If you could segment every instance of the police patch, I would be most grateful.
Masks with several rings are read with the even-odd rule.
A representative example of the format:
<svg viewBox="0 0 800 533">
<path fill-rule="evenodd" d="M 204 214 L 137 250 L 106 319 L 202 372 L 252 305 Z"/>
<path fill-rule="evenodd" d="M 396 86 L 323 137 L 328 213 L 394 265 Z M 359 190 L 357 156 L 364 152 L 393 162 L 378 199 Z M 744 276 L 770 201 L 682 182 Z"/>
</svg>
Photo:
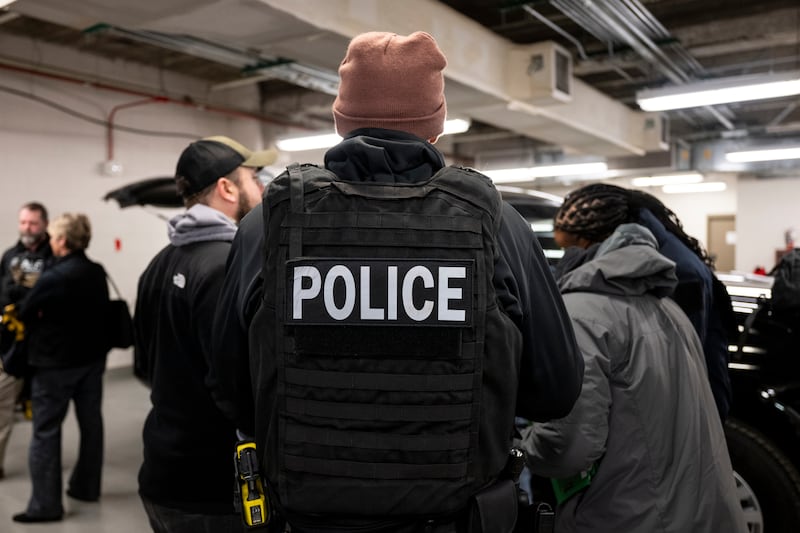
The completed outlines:
<svg viewBox="0 0 800 533">
<path fill-rule="evenodd" d="M 344 324 L 351 325 L 410 325 L 467 327 L 472 325 L 472 300 L 474 271 L 474 260 L 389 259 L 385 260 L 342 258 L 293 259 L 286 263 L 286 323 L 298 325 Z"/>
</svg>

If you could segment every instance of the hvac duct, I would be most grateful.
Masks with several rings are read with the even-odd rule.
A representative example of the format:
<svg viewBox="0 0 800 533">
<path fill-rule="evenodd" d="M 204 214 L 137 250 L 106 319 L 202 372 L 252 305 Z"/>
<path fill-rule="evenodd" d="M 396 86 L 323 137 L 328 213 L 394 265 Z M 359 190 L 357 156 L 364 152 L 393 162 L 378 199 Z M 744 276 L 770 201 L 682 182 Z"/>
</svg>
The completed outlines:
<svg viewBox="0 0 800 533">
<path fill-rule="evenodd" d="M 517 47 L 510 50 L 510 62 L 518 66 L 527 63 L 527 69 L 514 68 L 507 71 L 507 90 L 510 98 L 533 105 L 547 105 L 570 102 L 572 98 L 572 59 L 568 52 L 560 46 L 553 42 L 545 42 L 534 45 Z"/>
<path fill-rule="evenodd" d="M 434 35 L 448 58 L 448 66 L 445 72 L 451 92 L 458 84 L 458 97 L 448 96 L 448 108 L 454 112 L 523 135 L 561 146 L 567 150 L 604 156 L 642 155 L 648 152 L 666 149 L 661 132 L 651 133 L 664 125 L 657 115 L 635 111 L 595 90 L 571 75 L 571 59 L 564 49 L 553 43 L 541 43 L 524 46 L 516 45 L 500 37 L 481 25 L 435 0 L 408 0 L 402 3 L 392 2 L 381 3 L 381 9 L 373 8 L 373 3 L 356 0 L 331 0 L 315 3 L 292 0 L 260 0 L 266 4 L 318 28 L 333 31 L 349 38 L 359 33 L 389 27 L 401 35 L 424 30 Z"/>
</svg>

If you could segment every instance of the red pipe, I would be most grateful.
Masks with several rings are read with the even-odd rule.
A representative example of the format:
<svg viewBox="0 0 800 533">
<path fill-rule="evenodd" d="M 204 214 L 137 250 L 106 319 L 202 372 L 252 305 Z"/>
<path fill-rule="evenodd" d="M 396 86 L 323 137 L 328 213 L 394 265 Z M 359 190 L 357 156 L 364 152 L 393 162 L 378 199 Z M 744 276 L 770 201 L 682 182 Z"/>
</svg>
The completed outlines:
<svg viewBox="0 0 800 533">
<path fill-rule="evenodd" d="M 257 114 L 235 109 L 196 103 L 187 98 L 179 99 L 138 90 L 134 90 L 116 86 L 101 82 L 92 81 L 70 76 L 40 71 L 36 69 L 0 63 L 0 68 L 13 71 L 81 85 L 86 85 L 96 88 L 145 98 L 215 113 L 241 118 L 251 119 L 292 128 L 297 128 L 312 131 L 308 127 L 288 122 L 273 119 Z"/>
<path fill-rule="evenodd" d="M 166 97 L 152 97 L 145 99 L 118 105 L 112 108 L 108 115 L 107 124 L 107 161 L 113 161 L 114 151 L 113 136 L 114 122 L 114 118 L 117 112 L 122 109 L 154 103 L 164 103 L 169 101 Z"/>
</svg>

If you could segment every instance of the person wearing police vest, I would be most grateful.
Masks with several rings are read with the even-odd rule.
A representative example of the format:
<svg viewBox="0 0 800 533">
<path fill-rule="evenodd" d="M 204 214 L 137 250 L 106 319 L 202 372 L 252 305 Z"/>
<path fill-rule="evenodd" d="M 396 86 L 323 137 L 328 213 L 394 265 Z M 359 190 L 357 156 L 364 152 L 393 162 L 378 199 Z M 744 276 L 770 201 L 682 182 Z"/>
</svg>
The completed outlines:
<svg viewBox="0 0 800 533">
<path fill-rule="evenodd" d="M 471 169 L 445 166 L 443 155 L 432 146 L 442 132 L 446 114 L 443 71 L 447 61 L 431 34 L 417 32 L 407 36 L 372 31 L 353 38 L 338 71 L 342 80 L 332 109 L 337 131 L 344 139 L 325 154 L 325 167 L 292 165 L 270 184 L 263 203 L 244 219 L 231 248 L 213 341 L 215 400 L 244 433 L 254 433 L 265 484 L 274 512 L 296 532 L 360 531 L 510 532 L 514 526 L 519 495 L 505 471 L 513 436 L 515 414 L 540 422 L 567 415 L 579 394 L 584 366 L 563 303 L 537 240 L 522 216 L 501 200 L 490 179 Z"/>
</svg>

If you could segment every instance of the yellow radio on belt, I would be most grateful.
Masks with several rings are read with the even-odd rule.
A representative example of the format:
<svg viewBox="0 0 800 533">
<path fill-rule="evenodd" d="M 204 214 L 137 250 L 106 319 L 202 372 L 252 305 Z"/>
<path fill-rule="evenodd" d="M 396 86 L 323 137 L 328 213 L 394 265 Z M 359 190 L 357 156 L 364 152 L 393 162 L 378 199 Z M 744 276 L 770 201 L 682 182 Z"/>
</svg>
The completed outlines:
<svg viewBox="0 0 800 533">
<path fill-rule="evenodd" d="M 235 461 L 237 483 L 236 506 L 241 511 L 245 525 L 249 528 L 254 528 L 266 526 L 270 518 L 268 501 L 265 495 L 260 475 L 255 443 L 251 441 L 239 441 L 236 446 Z"/>
<path fill-rule="evenodd" d="M 16 309 L 14 304 L 6 305 L 2 314 L 2 326 L 11 332 L 15 332 L 15 341 L 19 342 L 25 339 L 25 326 L 17 317 Z"/>
</svg>

